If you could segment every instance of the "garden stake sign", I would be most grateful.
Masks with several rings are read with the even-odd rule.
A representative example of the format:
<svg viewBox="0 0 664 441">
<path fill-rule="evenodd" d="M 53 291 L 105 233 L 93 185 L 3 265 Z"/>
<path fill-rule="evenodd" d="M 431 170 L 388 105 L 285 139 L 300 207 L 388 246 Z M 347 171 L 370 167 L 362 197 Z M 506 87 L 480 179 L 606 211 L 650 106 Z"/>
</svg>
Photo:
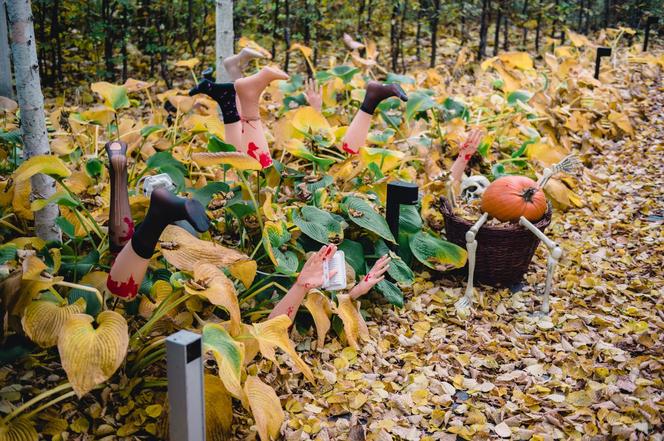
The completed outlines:
<svg viewBox="0 0 664 441">
<path fill-rule="evenodd" d="M 387 184 L 386 211 L 386 220 L 396 242 L 398 243 L 399 226 L 400 206 L 404 204 L 413 205 L 417 203 L 418 199 L 418 186 L 414 184 L 401 181 L 394 181 Z M 397 245 L 394 246 L 396 249 Z"/>
<path fill-rule="evenodd" d="M 659 19 L 656 17 L 649 17 L 647 20 L 645 30 L 644 40 L 643 45 L 643 52 L 647 51 L 648 47 L 649 39 L 650 27 L 658 24 Z"/>
<path fill-rule="evenodd" d="M 182 330 L 166 338 L 169 411 L 169 432 L 171 440 L 186 441 L 205 441 L 205 411 L 201 336 L 192 332 Z"/>
<path fill-rule="evenodd" d="M 612 52 L 612 49 L 607 47 L 599 47 L 597 48 L 596 57 L 595 69 L 594 78 L 596 79 L 600 78 L 599 77 L 601 58 L 606 56 L 610 56 Z"/>
</svg>

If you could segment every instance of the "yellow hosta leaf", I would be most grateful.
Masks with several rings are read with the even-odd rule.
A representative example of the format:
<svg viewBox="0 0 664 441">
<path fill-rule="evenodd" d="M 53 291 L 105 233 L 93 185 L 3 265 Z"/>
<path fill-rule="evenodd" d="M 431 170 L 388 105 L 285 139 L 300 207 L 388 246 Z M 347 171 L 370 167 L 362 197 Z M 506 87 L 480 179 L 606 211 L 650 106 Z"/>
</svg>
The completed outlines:
<svg viewBox="0 0 664 441">
<path fill-rule="evenodd" d="M 18 417 L 20 418 L 13 419 L 8 422 L 0 421 L 0 441 L 38 441 L 39 437 L 32 421 L 27 418 Z"/>
<path fill-rule="evenodd" d="M 24 280 L 40 280 L 42 277 L 42 272 L 47 270 L 48 267 L 46 265 L 40 258 L 34 255 L 29 255 L 23 260 L 22 265 L 22 269 L 23 273 L 22 278 Z"/>
<path fill-rule="evenodd" d="M 17 245 L 15 246 L 20 249 L 25 249 L 25 247 L 29 245 L 33 250 L 39 250 L 43 248 L 46 244 L 44 240 L 40 238 L 36 237 L 18 237 L 6 243 Z"/>
<path fill-rule="evenodd" d="M 193 270 L 197 262 L 202 261 L 221 267 L 226 267 L 237 262 L 250 260 L 248 256 L 234 249 L 224 247 L 205 240 L 200 240 L 182 228 L 172 225 L 168 225 L 160 237 L 162 256 L 172 265 L 180 270 L 191 271 Z"/>
<path fill-rule="evenodd" d="M 378 148 L 360 147 L 360 157 L 365 165 L 367 165 L 373 162 L 380 167 L 382 172 L 387 172 L 397 167 L 401 164 L 405 154 L 399 151 L 382 148 Z"/>
<path fill-rule="evenodd" d="M 260 351 L 265 357 L 276 363 L 277 362 L 275 354 L 274 347 L 278 347 L 288 354 L 295 364 L 312 384 L 315 382 L 313 374 L 307 364 L 300 358 L 288 336 L 288 329 L 292 323 L 289 317 L 285 315 L 281 315 L 260 323 L 254 323 L 252 333 L 259 343 Z"/>
<path fill-rule="evenodd" d="M 207 374 L 204 377 L 204 382 L 206 423 L 206 441 L 225 441 L 229 439 L 229 434 L 232 423 L 233 412 L 231 396 L 218 376 Z"/>
<path fill-rule="evenodd" d="M 248 155 L 240 152 L 198 152 L 192 154 L 192 160 L 198 165 L 202 167 L 206 167 L 215 165 L 226 164 L 231 166 L 238 170 L 263 170 L 260 162 Z"/>
<path fill-rule="evenodd" d="M 318 290 L 311 290 L 307 295 L 304 305 L 312 315 L 316 329 L 317 335 L 317 349 L 323 348 L 326 335 L 329 330 L 331 325 L 330 318 L 332 312 L 330 302 L 328 298 Z"/>
<path fill-rule="evenodd" d="M 26 179 L 18 182 L 14 182 L 12 200 L 12 207 L 15 213 L 22 218 L 27 220 L 31 220 L 35 217 L 30 207 L 30 203 L 31 183 L 29 179 Z"/>
<path fill-rule="evenodd" d="M 533 62 L 531 56 L 526 52 L 505 52 L 507 53 L 502 53 L 497 57 L 508 66 L 514 68 L 525 70 L 533 69 Z"/>
<path fill-rule="evenodd" d="M 507 68 L 504 65 L 500 60 L 494 64 L 494 67 L 499 74 L 504 83 L 502 90 L 508 93 L 517 90 L 522 89 L 522 79 L 517 76 L 518 72 L 516 71 L 511 71 Z"/>
<path fill-rule="evenodd" d="M 117 109 L 129 107 L 130 103 L 127 94 L 127 90 L 124 86 L 116 85 L 106 82 L 99 82 L 91 84 L 92 91 L 100 95 L 104 100 L 104 104 L 110 108 L 117 110 Z"/>
<path fill-rule="evenodd" d="M 99 105 L 91 108 L 85 111 L 80 114 L 85 120 L 104 126 L 106 126 L 114 120 L 115 116 L 115 112 L 112 108 L 103 105 Z"/>
<path fill-rule="evenodd" d="M 326 139 L 330 140 L 335 139 L 329 123 L 322 114 L 310 106 L 305 106 L 297 109 L 294 114 L 291 123 L 295 129 L 304 134 L 308 134 L 314 136 L 319 135 Z"/>
<path fill-rule="evenodd" d="M 12 202 L 14 194 L 14 186 L 12 181 L 8 180 L 0 182 L 0 206 L 5 207 L 9 206 Z"/>
<path fill-rule="evenodd" d="M 214 305 L 223 307 L 229 313 L 231 321 L 231 335 L 237 335 L 240 330 L 241 315 L 236 291 L 234 285 L 222 271 L 213 264 L 198 262 L 194 267 L 192 283 L 185 284 L 185 290 L 188 294 L 201 296 L 205 298 Z"/>
<path fill-rule="evenodd" d="M 301 51 L 304 56 L 310 59 L 312 57 L 313 51 L 311 48 L 306 46 L 299 43 L 295 43 L 291 45 L 290 50 L 290 51 L 299 50 Z"/>
<path fill-rule="evenodd" d="M 359 340 L 367 340 L 369 337 L 368 329 L 359 311 L 359 302 L 355 302 L 346 294 L 341 294 L 337 296 L 338 304 L 336 308 L 336 312 L 342 321 L 344 326 L 344 332 L 350 346 L 355 349 L 359 349 Z"/>
<path fill-rule="evenodd" d="M 63 325 L 58 341 L 58 348 L 63 369 L 67 374 L 68 379 L 79 398 L 84 395 L 97 385 L 109 379 L 122 363 L 126 354 L 129 340 L 127 323 L 121 315 L 113 311 L 103 311 L 97 317 L 97 327 L 92 326 L 94 318 L 85 314 L 75 314 Z"/>
<path fill-rule="evenodd" d="M 192 69 L 199 64 L 200 64 L 200 60 L 198 58 L 194 57 L 186 60 L 180 60 L 176 62 L 175 66 L 178 67 L 185 67 L 191 69 Z"/>
<path fill-rule="evenodd" d="M 219 376 L 228 392 L 237 398 L 244 401 L 244 393 L 241 386 L 241 375 L 245 353 L 244 344 L 233 339 L 223 326 L 209 323 L 204 326 L 202 333 L 202 339 L 205 351 L 212 353 L 217 363 L 219 371 Z"/>
<path fill-rule="evenodd" d="M 192 114 L 183 120 L 184 127 L 195 133 L 209 132 L 209 133 L 218 137 L 223 140 L 225 137 L 225 129 L 223 124 L 217 115 L 206 115 Z"/>
<path fill-rule="evenodd" d="M 249 288 L 252 284 L 256 275 L 257 271 L 257 264 L 255 260 L 250 260 L 246 261 L 241 261 L 233 264 L 228 267 L 230 274 L 234 277 L 242 282 L 245 288 Z"/>
<path fill-rule="evenodd" d="M 77 147 L 73 140 L 70 136 L 56 136 L 50 143 L 51 151 L 56 154 L 61 156 L 63 155 L 67 155 L 74 151 Z"/>
<path fill-rule="evenodd" d="M 89 188 L 93 183 L 92 179 L 88 175 L 85 171 L 79 170 L 75 170 L 69 177 L 65 179 L 65 183 L 70 190 L 75 194 L 80 194 Z"/>
<path fill-rule="evenodd" d="M 273 388 L 265 384 L 257 376 L 248 376 L 246 380 L 244 388 L 247 399 L 252 412 L 261 441 L 268 441 L 275 440 L 279 438 L 281 426 L 285 418 L 281 404 Z"/>
<path fill-rule="evenodd" d="M 181 95 L 172 95 L 168 97 L 168 101 L 181 113 L 185 113 L 189 112 L 192 108 L 195 100 L 193 97 Z"/>
<path fill-rule="evenodd" d="M 150 297 L 155 300 L 152 302 L 148 296 L 142 296 L 139 306 L 139 313 L 143 318 L 149 319 L 156 308 L 173 292 L 173 288 L 171 284 L 163 280 L 157 280 L 152 286 L 150 290 Z M 173 311 L 167 315 L 173 318 L 175 311 Z"/>
<path fill-rule="evenodd" d="M 149 89 L 155 82 L 147 82 L 130 78 L 128 78 L 122 86 L 127 90 L 128 93 L 136 92 L 142 90 Z"/>
<path fill-rule="evenodd" d="M 46 155 L 38 155 L 32 157 L 21 164 L 15 171 L 13 175 L 14 182 L 22 182 L 28 180 L 35 174 L 41 173 L 55 177 L 66 177 L 70 176 L 71 172 L 63 161 L 56 156 Z"/>
<path fill-rule="evenodd" d="M 239 47 L 242 48 L 246 47 L 254 50 L 262 54 L 264 58 L 272 59 L 271 52 L 267 50 L 254 41 L 250 39 L 243 36 L 239 39 L 238 44 Z"/>
<path fill-rule="evenodd" d="M 32 302 L 26 309 L 21 322 L 24 330 L 29 338 L 43 348 L 51 347 L 56 345 L 62 328 L 68 319 L 76 314 L 83 313 L 86 308 L 86 304 L 85 299 L 79 298 L 76 302 L 70 305 L 61 306 L 50 301 L 41 300 Z"/>
</svg>

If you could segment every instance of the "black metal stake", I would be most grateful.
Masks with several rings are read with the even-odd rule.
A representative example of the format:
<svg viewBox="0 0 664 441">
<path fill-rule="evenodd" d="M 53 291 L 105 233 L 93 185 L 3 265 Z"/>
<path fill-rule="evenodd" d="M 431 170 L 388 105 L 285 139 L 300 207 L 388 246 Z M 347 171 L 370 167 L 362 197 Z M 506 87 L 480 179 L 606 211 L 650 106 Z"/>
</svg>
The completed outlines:
<svg viewBox="0 0 664 441">
<path fill-rule="evenodd" d="M 612 52 L 612 49 L 607 47 L 598 47 L 597 49 L 596 56 L 595 71 L 594 78 L 597 79 L 599 78 L 600 68 L 601 58 L 606 56 L 610 56 Z"/>
<path fill-rule="evenodd" d="M 400 206 L 404 204 L 413 205 L 417 203 L 418 199 L 418 187 L 416 184 L 399 181 L 389 182 L 387 186 L 386 217 L 388 225 L 395 239 L 398 243 L 399 226 Z M 396 250 L 397 245 L 391 247 Z"/>
<path fill-rule="evenodd" d="M 643 45 L 643 52 L 647 51 L 649 40 L 650 27 L 653 26 L 657 25 L 659 21 L 657 17 L 649 17 L 647 20 L 645 29 L 645 33 Z"/>
</svg>

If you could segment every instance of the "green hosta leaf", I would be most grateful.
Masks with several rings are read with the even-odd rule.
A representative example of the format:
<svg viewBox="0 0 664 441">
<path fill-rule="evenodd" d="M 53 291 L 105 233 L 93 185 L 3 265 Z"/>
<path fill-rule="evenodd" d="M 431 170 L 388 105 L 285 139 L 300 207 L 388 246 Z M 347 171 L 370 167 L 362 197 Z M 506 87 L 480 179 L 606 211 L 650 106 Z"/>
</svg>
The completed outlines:
<svg viewBox="0 0 664 441">
<path fill-rule="evenodd" d="M 230 189 L 229 185 L 223 182 L 212 182 L 199 189 L 194 190 L 191 192 L 192 198 L 198 200 L 205 208 L 212 199 L 214 195 L 221 192 L 225 193 L 229 191 Z"/>
<path fill-rule="evenodd" d="M 223 141 L 219 137 L 212 135 L 208 141 L 207 148 L 209 152 L 231 152 L 236 151 L 236 147 Z"/>
<path fill-rule="evenodd" d="M 453 268 L 459 268 L 465 265 L 467 256 L 466 250 L 456 245 L 438 238 L 426 232 L 419 232 L 411 237 L 410 244 L 410 248 L 414 256 L 422 263 L 428 267 L 436 270 L 443 271 Z"/>
<path fill-rule="evenodd" d="M 416 233 L 420 231 L 423 225 L 419 210 L 417 205 L 400 205 L 399 230 L 400 233 Z"/>
<path fill-rule="evenodd" d="M 486 158 L 488 155 L 490 146 L 491 146 L 490 142 L 486 141 L 482 141 L 479 146 L 477 151 L 479 152 L 481 156 Z"/>
<path fill-rule="evenodd" d="M 351 265 L 355 271 L 356 275 L 365 274 L 366 272 L 366 266 L 364 254 L 364 250 L 361 244 L 357 242 L 353 241 L 349 239 L 345 239 L 342 243 L 338 245 L 338 249 L 344 252 L 346 261 Z"/>
<path fill-rule="evenodd" d="M 71 238 L 75 238 L 75 226 L 65 218 L 63 217 L 58 217 L 55 222 L 67 236 Z"/>
<path fill-rule="evenodd" d="M 303 76 L 299 74 L 290 75 L 290 79 L 287 81 L 283 81 L 279 83 L 279 88 L 284 94 L 289 95 L 294 93 L 298 90 L 302 88 L 304 83 Z"/>
<path fill-rule="evenodd" d="M 388 128 L 381 131 L 374 131 L 369 134 L 367 138 L 367 142 L 373 144 L 379 145 L 381 146 L 387 144 L 392 138 L 396 132 L 393 128 Z"/>
<path fill-rule="evenodd" d="M 337 243 L 343 240 L 343 226 L 329 213 L 313 206 L 304 206 L 301 210 L 301 218 L 297 213 L 294 215 L 293 222 L 304 234 L 320 243 L 326 244 L 330 242 Z"/>
<path fill-rule="evenodd" d="M 391 242 L 395 243 L 395 239 L 390 230 L 386 220 L 365 201 L 359 198 L 353 196 L 349 196 L 344 199 L 342 206 L 345 213 L 352 222 L 361 227 L 366 229 Z"/>
<path fill-rule="evenodd" d="M 535 139 L 530 139 L 528 140 L 527 140 L 523 143 L 522 144 L 519 149 L 512 153 L 511 156 L 513 158 L 522 157 L 527 149 L 528 145 L 536 143 L 538 141 Z"/>
<path fill-rule="evenodd" d="M 75 288 L 70 291 L 67 296 L 67 300 L 70 305 L 75 303 L 79 298 L 83 298 L 86 303 L 86 308 L 85 313 L 94 317 L 101 311 L 101 303 L 96 293 Z"/>
<path fill-rule="evenodd" d="M 85 167 L 87 174 L 91 177 L 95 178 L 101 175 L 103 168 L 103 163 L 97 158 L 92 158 L 87 161 Z"/>
<path fill-rule="evenodd" d="M 334 180 L 333 176 L 325 175 L 321 180 L 314 182 L 308 183 L 307 182 L 306 187 L 309 192 L 314 193 L 316 190 L 324 188 L 329 186 L 333 184 Z"/>
<path fill-rule="evenodd" d="M 67 280 L 75 281 L 84 275 L 91 271 L 91 270 L 99 261 L 100 253 L 96 250 L 92 250 L 89 254 L 81 258 L 80 256 L 63 256 L 60 270 L 60 274 L 64 275 Z"/>
<path fill-rule="evenodd" d="M 400 308 L 404 306 L 404 298 L 403 293 L 399 287 L 395 284 L 387 280 L 383 280 L 377 284 L 376 283 L 376 288 L 384 297 L 389 303 L 396 306 Z"/>
<path fill-rule="evenodd" d="M 390 250 L 383 240 L 378 240 L 376 244 L 375 251 L 375 255 L 389 255 L 391 259 L 388 269 L 388 273 L 396 282 L 408 285 L 412 284 L 415 275 L 405 262 L 395 253 Z"/>
<path fill-rule="evenodd" d="M 116 85 L 106 82 L 99 82 L 91 85 L 91 89 L 102 97 L 105 105 L 115 110 L 128 107 L 131 105 L 127 94 L 127 89 L 123 86 Z"/>
<path fill-rule="evenodd" d="M 5 144 L 10 145 L 14 145 L 18 146 L 22 145 L 21 131 L 17 129 L 10 131 L 5 131 L 4 129 L 0 129 L 0 145 Z"/>
<path fill-rule="evenodd" d="M 507 98 L 507 101 L 510 106 L 515 106 L 517 103 L 517 101 L 521 101 L 523 103 L 527 103 L 532 97 L 532 93 L 524 90 L 517 90 L 510 93 Z"/>
<path fill-rule="evenodd" d="M 285 248 L 292 237 L 284 221 L 276 222 L 269 221 L 265 223 L 262 240 L 265 248 L 270 258 L 275 266 L 276 271 L 285 274 L 291 274 L 296 272 L 299 263 L 295 253 Z"/>
<path fill-rule="evenodd" d="M 415 79 L 411 77 L 406 75 L 402 75 L 391 72 L 387 74 L 386 83 L 390 83 L 411 84 L 415 84 Z"/>
<path fill-rule="evenodd" d="M 3 264 L 9 261 L 16 259 L 17 251 L 17 246 L 13 244 L 6 244 L 1 246 L 0 247 L 0 264 Z"/>
<path fill-rule="evenodd" d="M 406 109 L 405 116 L 407 121 L 411 121 L 415 116 L 418 112 L 423 112 L 436 106 L 436 103 L 432 97 L 428 94 L 422 91 L 417 91 L 409 95 L 408 100 L 406 104 Z"/>
<path fill-rule="evenodd" d="M 63 190 L 55 193 L 50 198 L 46 199 L 38 199 L 34 200 L 31 204 L 31 210 L 36 211 L 40 210 L 50 203 L 54 203 L 60 205 L 72 208 L 78 207 L 80 204 L 80 202 L 73 198 L 70 194 Z"/>
<path fill-rule="evenodd" d="M 151 134 L 162 131 L 166 129 L 164 125 L 158 124 L 160 125 L 152 125 L 146 126 L 140 129 L 140 135 L 144 138 L 148 138 Z"/>
<path fill-rule="evenodd" d="M 360 72 L 360 69 L 355 67 L 344 65 L 336 66 L 329 71 L 332 75 L 341 79 L 345 83 L 343 84 L 348 84 L 357 73 Z"/>
<path fill-rule="evenodd" d="M 205 353 L 211 351 L 218 365 L 220 377 L 228 391 L 237 398 L 243 398 L 243 394 L 241 384 L 241 373 L 244 360 L 244 347 L 243 343 L 235 341 L 226 330 L 225 328 L 218 324 L 207 324 L 203 327 L 202 338 L 202 342 Z"/>
<path fill-rule="evenodd" d="M 460 102 L 448 97 L 444 102 L 442 106 L 445 121 L 449 121 L 455 118 L 461 118 L 468 121 L 470 114 L 466 105 Z"/>
<path fill-rule="evenodd" d="M 167 173 L 179 189 L 184 187 L 184 176 L 186 172 L 186 167 L 180 162 L 174 158 L 170 152 L 162 151 L 151 156 L 146 162 L 147 167 L 150 169 L 155 169 L 162 173 Z"/>
</svg>

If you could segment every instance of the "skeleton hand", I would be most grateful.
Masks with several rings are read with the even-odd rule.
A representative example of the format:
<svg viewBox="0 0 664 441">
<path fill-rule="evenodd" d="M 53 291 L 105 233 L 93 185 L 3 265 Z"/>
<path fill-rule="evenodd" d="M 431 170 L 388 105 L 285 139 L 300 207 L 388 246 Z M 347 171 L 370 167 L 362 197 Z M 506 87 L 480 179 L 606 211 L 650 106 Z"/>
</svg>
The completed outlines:
<svg viewBox="0 0 664 441">
<path fill-rule="evenodd" d="M 311 78 L 305 82 L 305 89 L 304 93 L 308 103 L 317 111 L 320 112 L 322 108 L 322 100 L 321 87 L 316 83 L 315 79 Z"/>
<path fill-rule="evenodd" d="M 453 181 L 460 182 L 464 171 L 467 164 L 473 155 L 477 150 L 483 136 L 483 130 L 480 128 L 474 128 L 469 134 L 465 142 L 460 145 L 458 157 L 452 167 L 451 174 Z"/>
<path fill-rule="evenodd" d="M 392 258 L 388 255 L 385 255 L 378 259 L 371 270 L 349 293 L 350 297 L 354 300 L 364 295 L 372 289 L 376 284 L 385 279 L 384 273 L 389 269 L 389 264 Z"/>
<path fill-rule="evenodd" d="M 312 255 L 305 263 L 297 279 L 296 283 L 308 290 L 322 287 L 324 281 L 323 272 L 323 265 L 325 261 L 333 256 L 337 249 L 336 245 L 327 245 L 322 247 L 319 251 Z M 330 278 L 336 274 L 336 271 L 331 271 L 329 275 Z"/>
</svg>

